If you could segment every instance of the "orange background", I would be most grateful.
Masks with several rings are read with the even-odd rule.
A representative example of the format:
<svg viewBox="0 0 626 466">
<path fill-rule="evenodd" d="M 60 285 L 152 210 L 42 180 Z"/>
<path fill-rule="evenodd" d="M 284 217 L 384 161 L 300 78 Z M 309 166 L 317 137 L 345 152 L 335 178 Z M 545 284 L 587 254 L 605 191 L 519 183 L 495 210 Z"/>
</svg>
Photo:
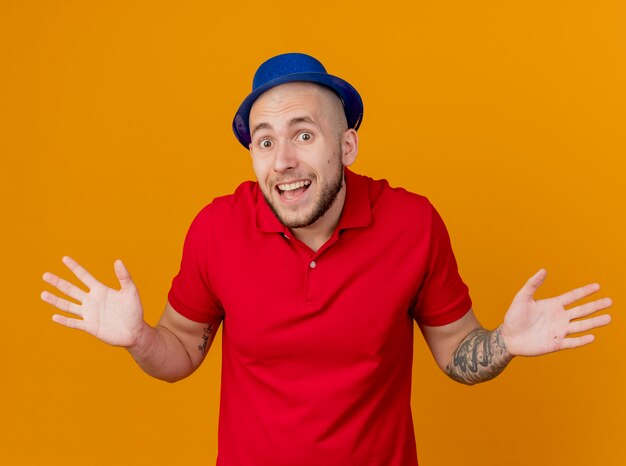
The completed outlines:
<svg viewBox="0 0 626 466">
<path fill-rule="evenodd" d="M 248 156 L 232 135 L 230 125 L 234 111 L 249 90 L 253 72 L 264 59 L 285 51 L 304 51 L 320 58 L 329 70 L 356 85 L 366 103 L 360 151 L 355 170 L 429 196 L 448 224 L 462 274 L 471 288 L 477 314 L 488 328 L 499 324 L 516 290 L 540 267 L 547 267 L 550 276 L 538 295 L 547 297 L 594 280 L 614 299 L 613 326 L 596 331 L 597 342 L 586 348 L 535 359 L 517 359 L 500 379 L 471 389 L 448 380 L 439 370 L 416 333 L 413 407 L 419 456 L 423 466 L 474 465 L 623 465 L 626 460 L 626 394 L 622 307 L 624 302 L 626 107 L 626 5 L 623 1 L 483 2 L 292 2 L 18 1 L 0 1 L 0 185 L 2 266 L 0 270 L 3 304 L 0 463 L 9 465 L 214 464 L 216 455 L 220 360 L 219 335 L 204 365 L 190 379 L 171 385 L 144 376 L 124 350 L 106 347 L 88 335 L 60 327 L 49 320 L 53 309 L 38 300 L 46 269 L 69 277 L 59 258 L 71 254 L 107 284 L 114 285 L 113 260 L 123 257 L 140 288 L 148 322 L 155 323 L 163 309 L 170 280 L 177 270 L 184 234 L 195 213 L 215 196 L 231 192 L 240 181 L 254 177 Z"/>
</svg>

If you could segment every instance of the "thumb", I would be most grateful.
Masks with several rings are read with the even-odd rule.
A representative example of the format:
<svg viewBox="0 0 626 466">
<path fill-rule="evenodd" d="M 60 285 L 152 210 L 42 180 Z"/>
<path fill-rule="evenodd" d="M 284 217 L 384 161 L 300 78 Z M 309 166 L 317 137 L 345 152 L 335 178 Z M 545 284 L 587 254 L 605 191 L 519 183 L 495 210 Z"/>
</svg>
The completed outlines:
<svg viewBox="0 0 626 466">
<path fill-rule="evenodd" d="M 538 272 L 528 279 L 528 280 L 525 284 L 516 295 L 516 300 L 521 301 L 525 301 L 532 300 L 537 289 L 541 286 L 544 281 L 547 274 L 546 270 L 542 268 Z"/>
<path fill-rule="evenodd" d="M 129 272 L 121 260 L 117 259 L 114 263 L 114 267 L 115 273 L 121 286 L 122 290 L 128 289 L 130 287 L 134 285 L 134 283 L 131 277 Z"/>
</svg>

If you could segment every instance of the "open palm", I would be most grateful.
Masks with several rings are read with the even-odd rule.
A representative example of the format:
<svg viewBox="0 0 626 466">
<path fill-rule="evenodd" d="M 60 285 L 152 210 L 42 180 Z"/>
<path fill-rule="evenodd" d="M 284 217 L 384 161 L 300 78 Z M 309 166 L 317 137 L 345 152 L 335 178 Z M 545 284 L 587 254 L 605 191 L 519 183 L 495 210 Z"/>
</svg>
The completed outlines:
<svg viewBox="0 0 626 466">
<path fill-rule="evenodd" d="M 578 301 L 598 291 L 600 287 L 594 283 L 573 290 L 556 297 L 535 301 L 534 294 L 545 279 L 546 271 L 542 269 L 530 279 L 516 295 L 505 317 L 502 327 L 502 335 L 509 351 L 512 355 L 535 356 L 590 344 L 594 339 L 593 335 L 588 334 L 576 337 L 568 337 L 569 335 L 588 331 L 600 326 L 606 325 L 612 320 L 608 314 L 588 318 L 597 311 L 608 308 L 612 303 L 608 297 L 565 309 Z"/>
<path fill-rule="evenodd" d="M 45 273 L 43 279 L 58 290 L 79 303 L 78 304 L 45 291 L 41 295 L 42 300 L 65 312 L 75 315 L 80 318 L 70 318 L 57 314 L 53 315 L 53 320 L 61 325 L 82 330 L 111 345 L 128 347 L 135 343 L 143 322 L 143 310 L 137 289 L 131 278 L 129 273 L 121 261 L 117 260 L 114 265 L 116 275 L 120 283 L 121 289 L 117 290 L 107 287 L 97 280 L 75 261 L 68 257 L 64 257 L 63 262 L 90 291 L 85 291 L 71 283 L 51 273 Z"/>
</svg>

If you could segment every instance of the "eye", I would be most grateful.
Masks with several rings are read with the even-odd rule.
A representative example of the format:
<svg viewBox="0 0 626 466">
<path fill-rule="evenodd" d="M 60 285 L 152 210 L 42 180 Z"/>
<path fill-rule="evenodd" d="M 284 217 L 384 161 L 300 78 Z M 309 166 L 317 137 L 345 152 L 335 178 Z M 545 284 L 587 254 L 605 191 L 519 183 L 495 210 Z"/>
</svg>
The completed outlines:
<svg viewBox="0 0 626 466">
<path fill-rule="evenodd" d="M 302 141 L 308 141 L 312 139 L 312 134 L 309 132 L 303 132 L 298 135 L 298 139 Z"/>
<path fill-rule="evenodd" d="M 271 147 L 272 146 L 272 142 L 268 139 L 261 139 L 263 140 L 259 141 L 259 146 L 266 149 Z"/>
</svg>

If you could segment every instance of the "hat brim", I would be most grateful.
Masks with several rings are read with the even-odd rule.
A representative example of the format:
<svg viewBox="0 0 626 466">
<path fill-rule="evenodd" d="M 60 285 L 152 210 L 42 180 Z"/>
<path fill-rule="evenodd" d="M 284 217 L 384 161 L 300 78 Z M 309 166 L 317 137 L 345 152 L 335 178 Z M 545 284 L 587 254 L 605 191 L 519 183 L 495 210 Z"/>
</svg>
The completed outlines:
<svg viewBox="0 0 626 466">
<path fill-rule="evenodd" d="M 363 115 L 363 103 L 361 97 L 354 87 L 342 79 L 326 73 L 312 72 L 307 72 L 303 73 L 295 73 L 282 76 L 273 80 L 268 81 L 251 92 L 242 103 L 237 112 L 233 121 L 233 130 L 240 143 L 247 149 L 251 142 L 251 138 L 249 126 L 249 116 L 251 108 L 258 97 L 265 92 L 274 87 L 283 84 L 293 82 L 311 82 L 326 86 L 335 92 L 340 98 L 342 102 L 346 116 L 348 127 L 357 130 L 360 125 Z"/>
</svg>

